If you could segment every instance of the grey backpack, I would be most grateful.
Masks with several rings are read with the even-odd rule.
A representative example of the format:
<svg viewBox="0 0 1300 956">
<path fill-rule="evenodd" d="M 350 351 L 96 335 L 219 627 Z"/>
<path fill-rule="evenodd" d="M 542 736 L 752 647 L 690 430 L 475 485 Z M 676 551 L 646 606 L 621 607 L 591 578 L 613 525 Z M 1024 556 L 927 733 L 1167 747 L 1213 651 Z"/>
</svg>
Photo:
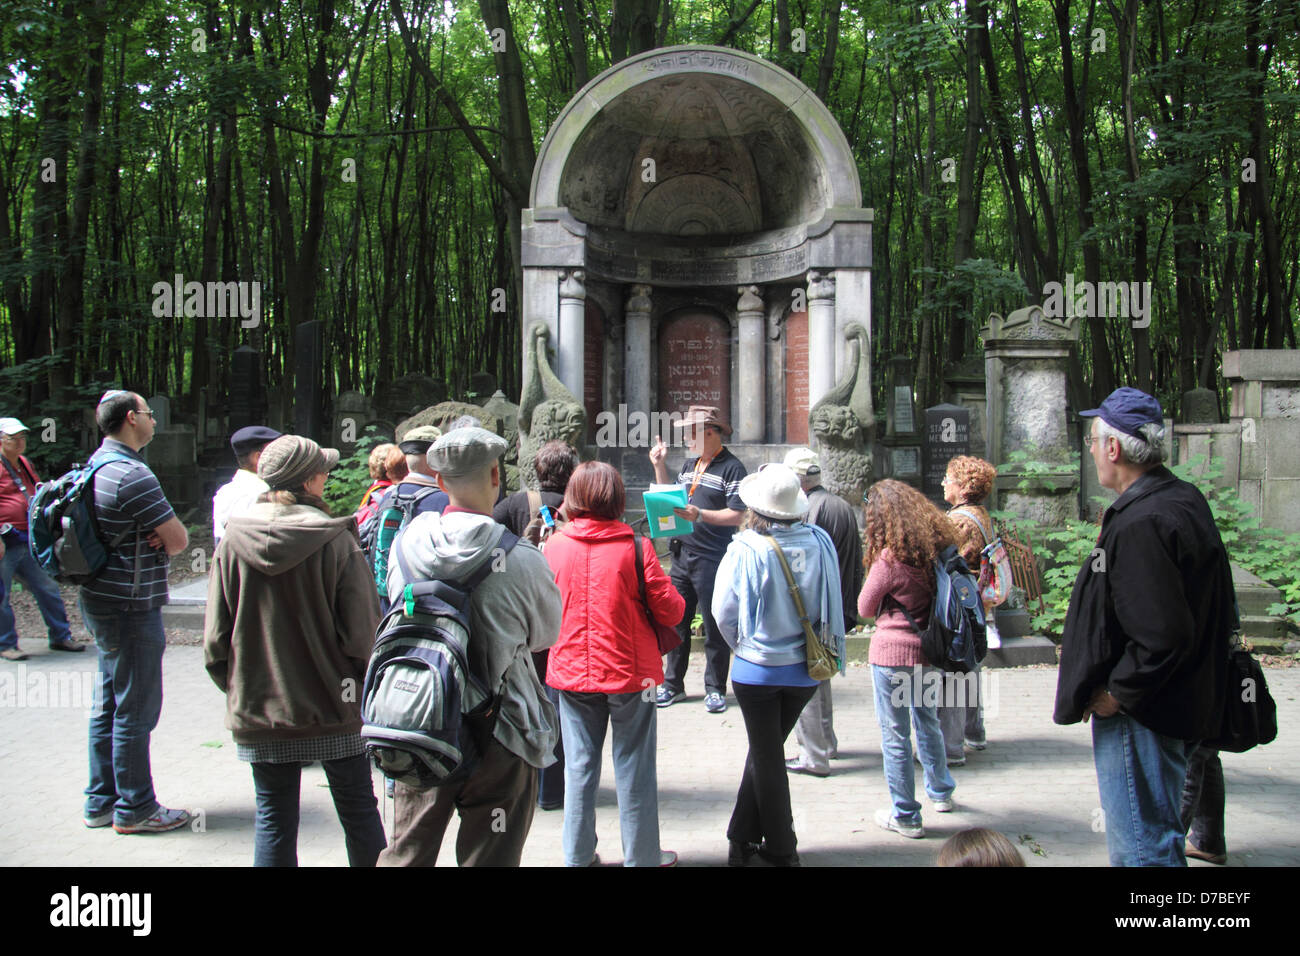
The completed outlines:
<svg viewBox="0 0 1300 956">
<path fill-rule="evenodd" d="M 464 582 L 416 580 L 405 560 L 400 533 L 392 544 L 391 554 L 395 556 L 406 583 L 402 595 L 380 623 L 365 679 L 362 701 L 362 735 L 368 755 L 385 776 L 417 791 L 458 784 L 469 777 L 491 738 L 500 700 L 470 668 L 467 653 L 470 641 L 469 608 L 471 594 L 497 563 L 489 559 Z M 496 554 L 508 553 L 520 539 L 507 530 L 501 537 Z"/>
</svg>

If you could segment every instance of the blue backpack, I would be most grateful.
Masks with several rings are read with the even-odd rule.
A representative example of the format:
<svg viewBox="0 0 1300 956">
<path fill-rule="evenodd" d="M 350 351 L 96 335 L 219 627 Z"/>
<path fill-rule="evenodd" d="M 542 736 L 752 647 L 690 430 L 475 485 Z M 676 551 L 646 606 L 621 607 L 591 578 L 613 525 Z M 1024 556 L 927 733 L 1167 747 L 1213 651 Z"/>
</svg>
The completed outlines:
<svg viewBox="0 0 1300 956">
<path fill-rule="evenodd" d="M 28 545 L 33 559 L 54 579 L 62 583 L 83 584 L 95 578 L 107 563 L 109 551 L 117 548 L 131 531 L 129 527 L 107 543 L 102 539 L 94 511 L 93 478 L 100 468 L 111 462 L 129 462 L 135 459 L 115 452 L 108 452 L 100 456 L 94 456 L 84 465 L 74 464 L 72 469 L 56 480 L 41 485 L 31 499 L 28 512 L 29 538 Z"/>
<path fill-rule="evenodd" d="M 460 784 L 472 773 L 491 738 L 500 700 L 470 668 L 468 660 L 470 599 L 474 589 L 493 571 L 498 559 L 513 548 L 519 539 L 505 530 L 492 557 L 464 581 L 418 580 L 411 572 L 403 555 L 401 534 L 393 541 L 391 550 L 406 582 L 402 593 L 380 624 L 365 677 L 361 710 L 363 724 L 361 735 L 368 755 L 385 776 L 415 790 Z"/>
<path fill-rule="evenodd" d="M 923 630 L 899 602 L 893 601 L 920 637 L 922 653 L 930 664 L 948 672 L 965 673 L 971 672 L 987 653 L 986 626 L 978 583 L 955 547 L 947 546 L 934 561 L 936 589 L 927 627 Z"/>
</svg>

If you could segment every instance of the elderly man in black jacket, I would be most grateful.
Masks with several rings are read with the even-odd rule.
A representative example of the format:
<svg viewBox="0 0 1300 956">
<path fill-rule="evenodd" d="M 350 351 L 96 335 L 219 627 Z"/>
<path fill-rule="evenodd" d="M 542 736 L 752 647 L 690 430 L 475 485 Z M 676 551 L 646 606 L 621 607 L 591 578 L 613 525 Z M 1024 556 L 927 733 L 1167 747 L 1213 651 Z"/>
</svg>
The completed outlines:
<svg viewBox="0 0 1300 956">
<path fill-rule="evenodd" d="M 1198 740 L 1216 735 L 1221 716 L 1233 611 L 1233 594 L 1228 557 L 1203 494 L 1164 467 L 1162 411 L 1156 399 L 1134 388 L 1119 388 L 1097 408 L 1080 414 L 1093 419 L 1088 441 L 1101 484 L 1120 494 L 1103 515 L 1099 542 L 1076 579 L 1064 628 L 1054 720 L 1061 724 L 1092 720 L 1094 755 L 1111 865 L 1185 866 L 1184 833 L 1179 812 L 1188 756 Z"/>
</svg>

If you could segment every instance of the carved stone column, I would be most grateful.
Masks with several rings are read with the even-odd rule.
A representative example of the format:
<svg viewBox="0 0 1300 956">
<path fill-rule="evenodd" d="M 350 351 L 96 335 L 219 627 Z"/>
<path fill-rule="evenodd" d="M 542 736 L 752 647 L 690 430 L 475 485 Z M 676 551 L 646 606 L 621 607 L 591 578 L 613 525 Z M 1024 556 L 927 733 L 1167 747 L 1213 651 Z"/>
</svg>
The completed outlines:
<svg viewBox="0 0 1300 956">
<path fill-rule="evenodd" d="M 651 362 L 651 339 L 652 287 L 648 285 L 632 285 L 630 289 L 624 312 L 626 332 L 624 354 L 624 394 L 628 413 L 650 414 Z"/>
<path fill-rule="evenodd" d="M 585 271 L 577 269 L 561 272 L 559 330 L 556 360 L 556 375 L 575 396 L 584 396 L 585 304 Z"/>
<path fill-rule="evenodd" d="M 835 308 L 835 273 L 810 270 L 808 274 L 808 297 L 809 403 L 813 406 L 830 391 L 835 384 L 836 364 Z"/>
<path fill-rule="evenodd" d="M 763 442 L 765 437 L 765 366 L 764 305 L 758 285 L 738 286 L 738 357 L 737 364 L 739 405 L 736 423 L 736 440 L 742 442 Z"/>
</svg>

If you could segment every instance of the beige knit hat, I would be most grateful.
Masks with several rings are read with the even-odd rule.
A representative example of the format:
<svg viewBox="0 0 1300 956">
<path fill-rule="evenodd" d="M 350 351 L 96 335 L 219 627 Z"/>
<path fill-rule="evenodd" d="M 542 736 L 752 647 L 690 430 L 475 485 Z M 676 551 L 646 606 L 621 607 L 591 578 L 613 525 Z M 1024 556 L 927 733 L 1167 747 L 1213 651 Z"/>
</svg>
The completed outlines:
<svg viewBox="0 0 1300 956">
<path fill-rule="evenodd" d="M 296 489 L 315 474 L 331 472 L 338 463 L 340 455 L 337 449 L 322 448 L 310 439 L 295 435 L 284 435 L 265 446 L 258 463 L 257 475 L 273 490 Z"/>
</svg>

